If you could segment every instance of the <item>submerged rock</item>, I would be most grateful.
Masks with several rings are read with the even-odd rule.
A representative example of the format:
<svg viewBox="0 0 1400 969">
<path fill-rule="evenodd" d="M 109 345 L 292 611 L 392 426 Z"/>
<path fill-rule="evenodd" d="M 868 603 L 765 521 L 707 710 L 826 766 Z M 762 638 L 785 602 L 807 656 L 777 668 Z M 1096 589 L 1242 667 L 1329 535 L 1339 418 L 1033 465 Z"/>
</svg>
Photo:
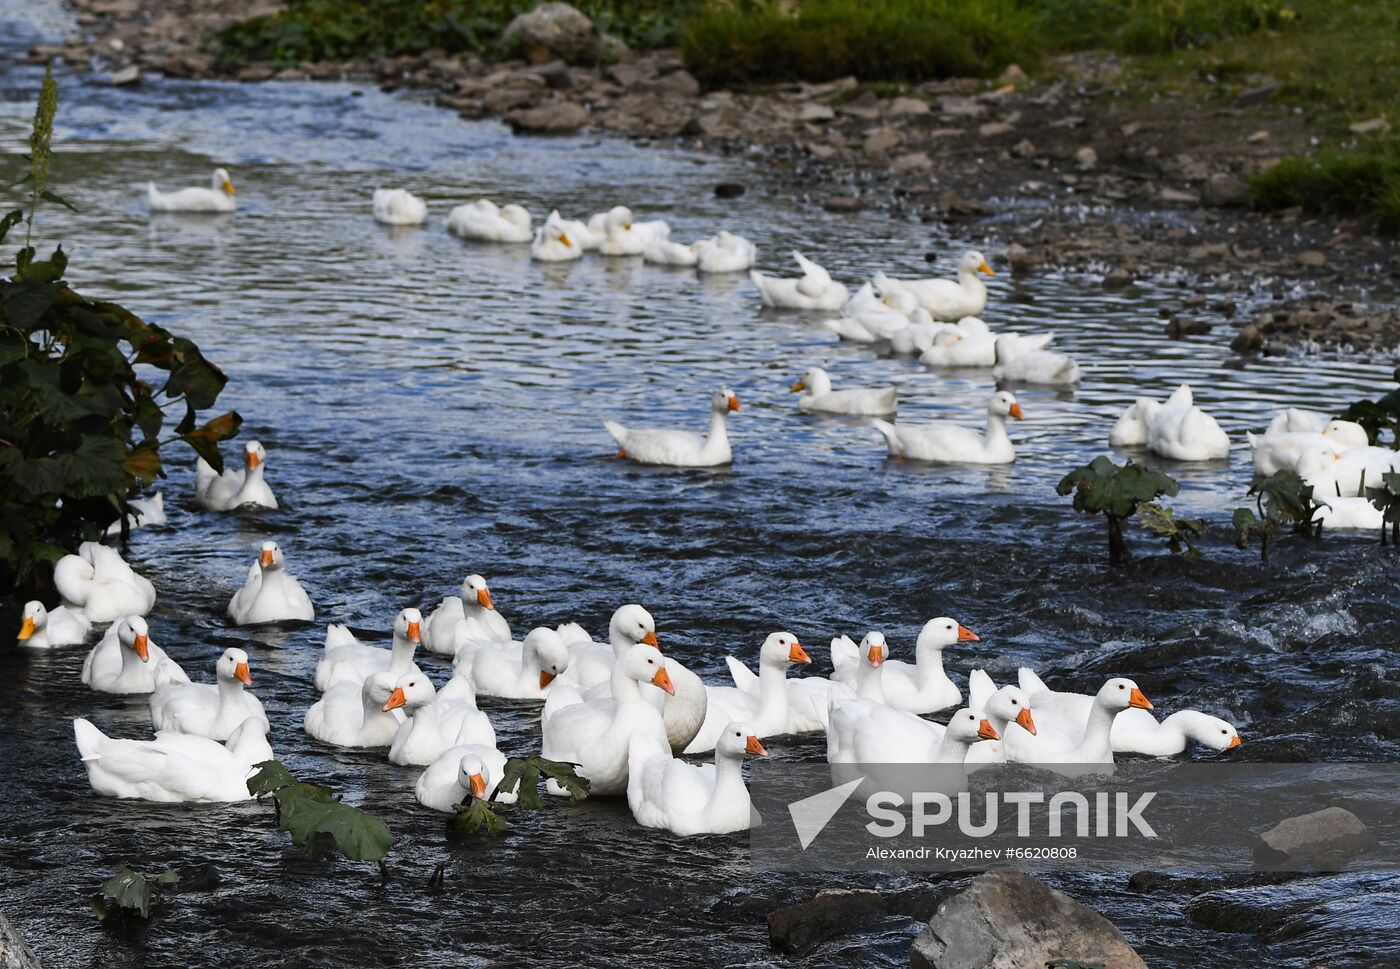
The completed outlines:
<svg viewBox="0 0 1400 969">
<path fill-rule="evenodd" d="M 1254 850 L 1256 861 L 1267 867 L 1307 867 L 1320 869 L 1339 868 L 1348 861 L 1375 848 L 1378 841 L 1362 820 L 1346 808 L 1334 807 L 1286 819 L 1262 834 Z"/>
<path fill-rule="evenodd" d="M 910 963 L 913 969 L 1030 969 L 1059 958 L 1101 963 L 1113 969 L 1145 969 L 1145 964 L 1118 930 L 1097 912 L 1019 871 L 998 870 L 975 877 L 966 889 L 944 901 L 910 949 Z"/>
</svg>

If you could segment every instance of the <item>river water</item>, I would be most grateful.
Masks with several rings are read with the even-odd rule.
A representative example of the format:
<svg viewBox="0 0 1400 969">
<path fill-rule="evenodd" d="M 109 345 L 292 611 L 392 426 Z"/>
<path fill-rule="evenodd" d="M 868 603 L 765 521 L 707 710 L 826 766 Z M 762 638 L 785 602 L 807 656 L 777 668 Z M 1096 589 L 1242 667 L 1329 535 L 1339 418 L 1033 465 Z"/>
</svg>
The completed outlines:
<svg viewBox="0 0 1400 969">
<path fill-rule="evenodd" d="M 1094 278 L 1053 275 L 993 281 L 988 323 L 1024 333 L 1052 328 L 1086 373 L 1077 391 L 1020 390 L 1019 460 L 1008 469 L 924 468 L 886 462 L 882 441 L 860 421 L 798 417 L 786 388 L 807 365 L 826 364 L 839 384 L 898 384 L 901 420 L 956 417 L 978 425 L 992 384 L 985 373 L 940 374 L 836 341 L 807 318 L 760 313 L 751 283 L 595 257 L 564 267 L 532 264 L 523 248 L 464 245 L 443 228 L 450 205 L 482 195 L 580 216 L 619 202 L 670 222 L 681 240 L 726 227 L 756 241 L 764 270 L 785 271 L 797 247 L 852 283 L 879 269 L 910 275 L 947 271 L 962 248 L 993 243 L 875 214 L 826 215 L 757 159 L 730 159 L 590 137 L 521 141 L 496 122 L 466 123 L 416 98 L 349 84 L 234 84 L 150 80 L 130 90 L 62 71 L 54 184 L 80 211 L 44 210 L 36 228 L 41 247 L 64 242 L 75 282 L 195 340 L 232 378 L 222 400 L 267 447 L 279 512 L 216 516 L 191 507 L 191 475 L 177 468 L 165 484 L 170 527 L 136 534 L 128 558 L 159 587 L 152 637 L 197 675 L 228 645 L 247 646 L 281 759 L 387 819 L 397 839 L 386 868 L 305 860 L 274 827 L 269 807 L 156 806 L 91 797 L 68 721 L 88 715 L 112 735 L 145 736 L 145 703 L 88 693 L 77 680 L 83 650 L 0 652 L 3 907 L 51 965 L 459 965 L 788 964 L 767 947 L 765 913 L 831 884 L 918 885 L 914 877 L 763 876 L 750 870 L 744 837 L 679 840 L 638 829 L 622 803 L 601 800 L 514 816 L 506 839 L 463 846 L 444 842 L 441 818 L 416 807 L 411 770 L 311 742 L 300 729 L 326 620 L 382 637 L 399 608 L 430 605 L 480 571 L 515 630 L 576 619 L 601 637 L 614 607 L 637 600 L 652 610 L 666 651 L 716 681 L 729 651 L 751 660 L 768 631 L 793 630 L 824 668 L 830 636 L 881 627 L 906 658 L 924 619 L 949 613 L 982 635 L 975 648 L 948 653 L 956 677 L 980 665 L 1000 680 L 1031 663 L 1055 683 L 1090 692 L 1109 675 L 1133 675 L 1162 710 L 1191 705 L 1232 719 L 1246 740 L 1235 756 L 1261 760 L 1400 758 L 1393 564 L 1370 535 L 1282 541 L 1267 564 L 1229 543 L 1229 511 L 1245 502 L 1250 466 L 1242 435 L 1284 404 L 1331 408 L 1387 389 L 1388 367 L 1323 357 L 1234 360 L 1227 326 L 1185 343 L 1165 339 L 1162 316 L 1193 291 L 1189 279 L 1106 294 Z M 1230 462 L 1170 469 L 1183 486 L 1175 507 L 1213 522 L 1201 558 L 1172 557 L 1130 528 L 1137 559 L 1127 571 L 1107 570 L 1101 520 L 1080 520 L 1053 491 L 1059 476 L 1104 450 L 1111 419 L 1137 394 L 1164 395 L 1184 380 L 1237 441 Z M 1176 899 L 1130 893 L 1125 874 L 1054 879 L 1119 924 L 1152 965 L 1196 966 L 1241 940 L 1191 927 Z M 732 470 L 670 473 L 615 461 L 602 419 L 702 428 L 709 394 L 722 385 L 738 393 Z M 0 0 L 0 146 L 7 183 L 18 168 L 40 73 L 13 56 L 67 28 L 58 8 Z M 261 539 L 277 539 L 319 608 L 314 628 L 230 630 L 222 612 Z M 96 925 L 85 896 L 122 861 L 145 871 L 212 864 L 219 884 L 179 894 L 146 931 L 117 937 Z M 148 218 L 143 185 L 203 184 L 215 164 L 232 170 L 241 209 L 229 219 Z M 819 951 L 822 966 L 903 966 L 916 924 L 894 917 Z M 403 185 L 428 199 L 433 217 L 424 229 L 388 230 L 369 218 L 373 189 Z M 509 753 L 536 749 L 537 710 L 483 700 Z M 1308 965 L 1296 948 L 1234 950 L 1233 965 Z M 820 742 L 784 738 L 768 745 L 774 759 L 820 759 Z M 714 198 L 720 180 L 750 186 L 738 201 Z M 443 888 L 426 884 L 441 863 Z"/>
</svg>

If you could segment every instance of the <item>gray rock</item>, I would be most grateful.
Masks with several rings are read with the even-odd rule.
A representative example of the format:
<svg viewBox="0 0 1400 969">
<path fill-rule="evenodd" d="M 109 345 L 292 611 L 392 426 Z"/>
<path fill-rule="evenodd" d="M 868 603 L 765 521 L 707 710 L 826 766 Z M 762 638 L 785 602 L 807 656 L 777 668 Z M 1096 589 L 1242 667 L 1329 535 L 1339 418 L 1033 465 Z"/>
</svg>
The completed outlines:
<svg viewBox="0 0 1400 969">
<path fill-rule="evenodd" d="M 1036 148 L 1033 142 L 1028 139 L 1023 139 L 1010 149 L 1012 155 L 1019 158 L 1026 159 L 1033 158 L 1036 154 Z"/>
<path fill-rule="evenodd" d="M 1116 268 L 1105 275 L 1102 281 L 1103 288 L 1107 290 L 1123 289 L 1132 284 L 1134 278 L 1132 273 L 1123 268 Z"/>
<path fill-rule="evenodd" d="M 1172 317 L 1165 326 L 1165 333 L 1170 339 L 1180 340 L 1193 335 L 1201 335 L 1208 334 L 1212 328 L 1211 324 L 1203 320 L 1180 317 Z"/>
<path fill-rule="evenodd" d="M 517 133 L 544 134 L 565 134 L 574 132 L 586 125 L 590 119 L 588 111 L 580 105 L 569 101 L 555 100 L 534 107 L 513 111 L 504 118 Z"/>
<path fill-rule="evenodd" d="M 950 190 L 941 194 L 937 201 L 938 210 L 946 217 L 977 217 L 989 214 L 991 210 L 983 204 L 963 198 L 955 192 Z"/>
<path fill-rule="evenodd" d="M 902 137 L 896 129 L 888 127 L 882 127 L 872 131 L 865 139 L 862 146 L 867 155 L 883 155 L 899 145 L 902 141 Z"/>
<path fill-rule="evenodd" d="M 981 125 L 978 130 L 979 137 L 988 138 L 1000 136 L 1009 133 L 1014 130 L 1014 126 L 1007 122 L 989 122 Z"/>
<path fill-rule="evenodd" d="M 27 945 L 15 927 L 4 915 L 0 913 L 0 969 L 42 969 L 41 963 Z"/>
<path fill-rule="evenodd" d="M 736 105 L 728 104 L 699 115 L 692 123 L 695 133 L 709 139 L 726 140 L 734 139 L 740 136 L 744 119 L 743 113 Z"/>
<path fill-rule="evenodd" d="M 1169 187 L 1162 187 L 1158 195 L 1159 200 L 1166 203 L 1189 204 L 1194 204 L 1199 201 L 1198 196 L 1193 193 Z"/>
<path fill-rule="evenodd" d="M 1088 907 L 1018 871 L 998 870 L 975 877 L 967 888 L 944 901 L 910 948 L 911 969 L 1032 969 L 1055 959 L 1073 959 L 1101 963 L 1113 969 L 1147 969 L 1144 962 L 1112 924 Z"/>
<path fill-rule="evenodd" d="M 931 170 L 934 162 L 925 152 L 912 152 L 899 155 L 889 164 L 892 171 L 899 172 L 919 172 Z"/>
<path fill-rule="evenodd" d="M 1349 125 L 1349 131 L 1354 134 L 1362 135 L 1384 131 L 1389 127 L 1387 120 L 1383 117 L 1378 117 L 1364 121 L 1353 123 Z"/>
<path fill-rule="evenodd" d="M 771 945 L 783 953 L 804 954 L 816 948 L 820 943 L 834 936 L 849 933 L 862 924 L 866 924 L 886 915 L 888 911 L 888 903 L 883 893 L 873 890 L 828 889 L 819 892 L 814 898 L 802 904 L 776 910 L 770 913 L 767 920 Z"/>
<path fill-rule="evenodd" d="M 1088 170 L 1094 168 L 1098 162 L 1098 155 L 1094 148 L 1086 146 L 1076 150 L 1073 156 L 1077 166 L 1082 170 Z"/>
<path fill-rule="evenodd" d="M 729 198 L 735 198 L 744 195 L 746 191 L 746 186 L 741 183 L 733 182 L 724 182 L 717 184 L 714 188 L 714 195 L 718 198 L 726 199 Z"/>
<path fill-rule="evenodd" d="M 858 197 L 847 195 L 833 195 L 827 199 L 824 206 L 827 211 L 848 213 L 859 211 L 865 206 Z"/>
<path fill-rule="evenodd" d="M 1253 88 L 1243 92 L 1234 99 L 1233 104 L 1236 108 L 1259 104 L 1269 101 L 1279 90 L 1281 86 L 1277 83 L 1268 83 Z"/>
<path fill-rule="evenodd" d="M 538 88 L 517 86 L 507 86 L 491 89 L 481 99 L 481 103 L 488 112 L 494 114 L 503 114 L 532 106 L 540 100 L 540 92 Z"/>
<path fill-rule="evenodd" d="M 872 119 L 878 117 L 880 113 L 880 104 L 879 99 L 872 90 L 865 90 L 861 94 L 839 106 L 836 110 L 839 114 L 864 119 Z"/>
<path fill-rule="evenodd" d="M 630 59 L 634 56 L 633 52 L 621 38 L 609 33 L 599 33 L 597 43 L 597 60 L 608 64 L 624 62 Z"/>
<path fill-rule="evenodd" d="M 1208 207 L 1247 207 L 1251 200 L 1251 189 L 1246 181 L 1232 174 L 1226 173 L 1217 173 L 1210 176 L 1201 188 L 1201 203 Z"/>
<path fill-rule="evenodd" d="M 1286 819 L 1262 834 L 1254 850 L 1256 861 L 1267 867 L 1312 868 L 1339 868 L 1348 860 L 1376 848 L 1376 837 L 1355 814 L 1343 808 L 1334 806 L 1315 812 Z"/>
<path fill-rule="evenodd" d="M 114 86 L 127 86 L 139 84 L 142 79 L 142 74 L 140 68 L 134 64 L 126 67 L 112 74 L 109 82 Z"/>
<path fill-rule="evenodd" d="M 547 2 L 512 19 L 501 36 L 501 45 L 508 50 L 517 50 L 530 61 L 537 64 L 559 59 L 572 64 L 598 61 L 600 54 L 599 36 L 591 20 L 571 4 L 560 2 Z"/>
<path fill-rule="evenodd" d="M 980 103 L 969 97 L 957 95 L 946 95 L 939 98 L 939 112 L 944 115 L 952 117 L 973 117 L 983 114 L 984 108 Z"/>
<path fill-rule="evenodd" d="M 919 115 L 930 113 L 932 109 L 928 102 L 916 98 L 906 97 L 897 97 L 891 101 L 885 110 L 886 116 L 897 117 Z"/>
<path fill-rule="evenodd" d="M 1004 249 L 1003 254 L 1009 263 L 1014 274 L 1019 275 L 1027 273 L 1035 269 L 1041 261 L 1037 255 L 1019 243 L 1013 243 Z"/>
<path fill-rule="evenodd" d="M 829 121 L 835 119 L 835 112 L 829 105 L 817 103 L 804 103 L 798 111 L 798 120 L 805 122 L 814 122 Z"/>
<path fill-rule="evenodd" d="M 1231 349 L 1237 353 L 1252 353 L 1257 352 L 1263 348 L 1265 341 L 1264 335 L 1261 329 L 1253 323 L 1249 323 L 1240 329 L 1231 344 Z"/>
<path fill-rule="evenodd" d="M 1316 250 L 1305 250 L 1297 256 L 1297 262 L 1304 267 L 1313 268 L 1320 268 L 1326 265 L 1327 261 L 1326 253 Z"/>
<path fill-rule="evenodd" d="M 548 88 L 559 90 L 572 88 L 575 82 L 574 75 L 567 65 L 561 60 L 555 60 L 531 69 L 534 73 L 541 77 Z"/>
</svg>

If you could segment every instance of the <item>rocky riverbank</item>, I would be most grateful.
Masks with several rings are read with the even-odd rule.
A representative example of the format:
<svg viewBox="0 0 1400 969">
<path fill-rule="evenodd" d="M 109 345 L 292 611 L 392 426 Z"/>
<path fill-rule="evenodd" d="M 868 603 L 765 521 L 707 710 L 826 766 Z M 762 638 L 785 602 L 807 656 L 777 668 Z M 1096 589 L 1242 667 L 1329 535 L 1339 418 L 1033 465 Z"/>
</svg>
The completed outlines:
<svg viewBox="0 0 1400 969">
<path fill-rule="evenodd" d="M 1267 215 L 1251 212 L 1245 175 L 1307 148 L 1310 134 L 1299 115 L 1271 102 L 1278 85 L 1268 77 L 1251 78 L 1254 87 L 1226 102 L 1201 104 L 1171 97 L 1128 99 L 1119 88 L 1119 64 L 1109 55 L 1077 55 L 1057 61 L 1053 79 L 1034 83 L 1015 67 L 995 82 L 954 78 L 885 97 L 849 78 L 822 84 L 796 84 L 756 91 L 703 91 L 674 50 L 632 54 L 607 37 L 580 38 L 592 25 L 567 17 L 523 38 L 523 59 L 495 63 L 438 51 L 368 62 L 225 66 L 216 59 L 211 34 L 228 23 L 280 8 L 277 0 L 75 0 L 80 31 L 61 45 L 31 51 L 36 60 L 58 56 L 77 68 L 110 71 L 116 83 L 139 83 L 143 72 L 252 81 L 344 78 L 433 91 L 439 104 L 469 119 L 501 117 L 519 132 L 544 135 L 596 130 L 636 139 L 671 140 L 725 153 L 755 153 L 770 159 L 776 174 L 801 188 L 812 205 L 835 211 L 883 210 L 895 217 L 947 224 L 949 233 L 976 240 L 1017 274 L 1058 269 L 1099 274 L 1106 289 L 1123 288 L 1144 277 L 1177 279 L 1185 292 L 1180 312 L 1163 321 L 1164 338 L 1187 339 L 1216 327 L 1230 327 L 1238 353 L 1284 352 L 1301 346 L 1390 357 L 1400 345 L 1400 247 L 1362 222 L 1304 219 L 1298 211 Z"/>
</svg>

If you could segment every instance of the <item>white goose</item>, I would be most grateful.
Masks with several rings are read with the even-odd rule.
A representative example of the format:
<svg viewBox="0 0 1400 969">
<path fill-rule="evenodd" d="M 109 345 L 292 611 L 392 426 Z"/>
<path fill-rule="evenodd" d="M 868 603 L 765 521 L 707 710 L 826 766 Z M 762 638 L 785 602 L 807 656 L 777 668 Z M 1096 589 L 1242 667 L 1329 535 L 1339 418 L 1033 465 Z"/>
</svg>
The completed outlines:
<svg viewBox="0 0 1400 969">
<path fill-rule="evenodd" d="M 1016 763 L 1043 764 L 1113 764 L 1112 729 L 1115 717 L 1121 712 L 1133 708 L 1152 710 L 1151 703 L 1132 680 L 1120 677 L 1108 680 L 1092 700 L 1087 718 L 1079 723 L 1050 715 L 1050 706 L 1039 693 L 1027 690 L 1032 708 L 1037 711 L 1037 733 L 1033 735 L 1026 731 L 1012 732 L 1004 739 L 1003 746 L 1008 760 Z"/>
<path fill-rule="evenodd" d="M 1312 522 L 1330 530 L 1376 531 L 1384 526 L 1384 513 L 1364 497 L 1318 497 L 1321 504 L 1314 514 Z"/>
<path fill-rule="evenodd" d="M 644 261 L 651 264 L 684 267 L 693 267 L 697 265 L 699 258 L 695 243 L 688 245 L 670 240 L 669 225 L 652 233 L 641 253 Z"/>
<path fill-rule="evenodd" d="M 725 723 L 714 745 L 714 764 L 697 766 L 674 758 L 668 745 L 647 734 L 634 733 L 630 741 L 627 798 L 633 816 L 642 827 L 666 830 L 682 837 L 709 834 L 722 834 L 749 829 L 754 821 L 751 800 L 742 775 L 741 765 L 744 755 L 767 756 L 752 725 L 738 720 Z"/>
<path fill-rule="evenodd" d="M 1034 346 L 1030 339 L 1013 334 L 1004 334 L 996 338 L 995 347 L 998 361 L 992 372 L 993 379 L 999 381 L 1054 386 L 1069 386 L 1079 382 L 1081 376 L 1078 364 L 1068 355 Z"/>
<path fill-rule="evenodd" d="M 596 236 L 602 236 L 596 251 L 607 256 L 637 256 L 642 254 L 652 240 L 658 237 L 664 238 L 669 235 L 669 227 L 664 221 L 634 222 L 632 211 L 627 206 L 616 206 L 605 213 L 599 213 L 589 220 L 588 229 Z"/>
<path fill-rule="evenodd" d="M 149 581 L 135 572 L 116 550 L 95 542 L 83 542 L 77 555 L 65 555 L 55 564 L 53 578 L 55 586 L 65 606 L 71 611 L 80 611 L 89 623 L 110 623 L 125 615 L 147 615 L 155 603 L 155 589 Z"/>
<path fill-rule="evenodd" d="M 781 278 L 769 276 L 754 269 L 749 276 L 757 288 L 764 305 L 782 309 L 813 310 L 839 310 L 848 300 L 848 290 L 843 284 L 833 281 L 825 269 L 794 250 L 792 254 L 805 275 L 795 278 Z"/>
<path fill-rule="evenodd" d="M 1236 728 L 1227 721 L 1196 710 L 1183 710 L 1170 714 L 1160 722 L 1145 709 L 1133 708 L 1121 712 L 1114 718 L 1110 736 L 1114 752 L 1166 757 L 1181 754 L 1192 740 L 1218 752 L 1232 749 L 1242 744 Z M 1096 699 L 1085 694 L 1051 691 L 1030 668 L 1020 668 L 1019 682 L 1033 704 L 1077 724 L 1086 724 Z"/>
<path fill-rule="evenodd" d="M 907 289 L 935 320 L 954 321 L 971 316 L 980 316 L 986 307 L 987 291 L 977 274 L 995 275 L 980 252 L 968 251 L 959 259 L 957 280 L 937 279 L 899 280 L 878 272 L 874 278 L 876 285 L 884 292 L 900 289 Z"/>
<path fill-rule="evenodd" d="M 422 199 L 403 189 L 378 189 L 373 193 L 372 206 L 374 220 L 382 224 L 405 226 L 423 224 L 427 218 L 427 205 Z"/>
<path fill-rule="evenodd" d="M 726 388 L 715 393 L 711 400 L 711 420 L 708 434 L 703 436 L 689 431 L 665 429 L 633 429 L 612 421 L 605 421 L 605 428 L 619 446 L 619 456 L 644 464 L 678 467 L 710 467 L 732 463 L 732 453 L 727 434 L 727 419 L 729 411 L 740 411 L 740 404 L 734 393 Z"/>
<path fill-rule="evenodd" d="M 583 689 L 609 684 L 614 660 L 637 643 L 658 647 L 654 617 L 639 604 L 629 604 L 618 608 L 610 619 L 608 644 L 593 642 L 588 633 L 575 623 L 562 624 L 557 631 L 568 647 L 570 656 L 569 665 L 560 678 Z"/>
<path fill-rule="evenodd" d="M 979 741 L 1000 739 L 984 711 L 964 707 L 953 714 L 947 727 L 872 700 L 857 698 L 834 698 L 825 713 L 827 738 L 827 759 L 832 765 L 913 763 L 936 764 L 960 764 L 969 759 L 969 747 Z"/>
<path fill-rule="evenodd" d="M 386 671 L 371 673 L 360 682 L 342 682 L 327 690 L 305 713 L 303 723 L 305 732 L 312 737 L 328 744 L 349 748 L 371 748 L 390 747 L 404 718 L 403 712 L 396 708 L 386 708 L 396 684 L 396 675 Z"/>
<path fill-rule="evenodd" d="M 891 456 L 938 463 L 1005 464 L 1015 462 L 1015 449 L 1006 431 L 1006 418 L 1023 419 L 1023 413 L 1014 396 L 1006 391 L 998 391 L 989 402 L 985 436 L 970 428 L 939 421 L 921 425 L 893 424 L 876 418 L 870 422 L 885 438 Z"/>
<path fill-rule="evenodd" d="M 896 410 L 896 388 L 849 388 L 835 391 L 828 373 L 823 368 L 813 367 L 805 371 L 802 376 L 791 388 L 792 393 L 804 393 L 797 401 L 799 411 L 806 413 L 823 413 L 868 416 L 891 414 Z"/>
<path fill-rule="evenodd" d="M 1148 397 L 1139 397 L 1122 413 L 1109 433 L 1109 445 L 1113 447 L 1141 447 L 1147 444 L 1149 427 L 1163 406 L 1161 402 Z"/>
<path fill-rule="evenodd" d="M 215 663 L 216 680 L 214 684 L 192 683 L 173 675 L 168 665 L 157 665 L 157 684 L 149 699 L 151 720 L 157 731 L 166 730 L 196 735 L 219 741 L 227 740 L 235 729 L 250 717 L 267 719 L 263 703 L 244 687 L 252 685 L 247 652 L 238 648 L 227 648 Z"/>
<path fill-rule="evenodd" d="M 480 574 L 468 574 L 463 580 L 459 596 L 446 596 L 432 612 L 422 630 L 423 646 L 435 654 L 454 657 L 466 644 L 485 643 L 507 643 L 513 640 L 510 625 L 496 609 L 486 580 Z"/>
<path fill-rule="evenodd" d="M 432 810 L 449 813 L 472 797 L 507 804 L 516 803 L 517 791 L 498 791 L 498 785 L 504 771 L 506 756 L 494 746 L 466 744 L 453 747 L 445 751 L 424 770 L 415 783 L 415 794 L 420 804 Z"/>
<path fill-rule="evenodd" d="M 994 730 L 1002 739 L 1013 730 L 1024 730 L 1033 735 L 1038 732 L 1032 713 L 1032 706 L 1025 692 L 1017 686 L 1009 684 L 998 689 L 984 670 L 976 669 L 969 674 L 969 705 L 985 712 Z M 969 761 L 975 763 L 1006 763 L 1006 755 L 1003 742 L 999 739 L 976 747 L 969 754 Z"/>
<path fill-rule="evenodd" d="M 1228 437 L 1213 417 L 1194 405 L 1191 386 L 1182 384 L 1166 401 L 1149 424 L 1147 446 L 1150 451 L 1162 457 L 1184 461 L 1202 461 L 1228 458 L 1230 445 Z"/>
<path fill-rule="evenodd" d="M 248 441 L 244 447 L 244 465 L 243 469 L 226 467 L 222 474 L 217 473 L 203 458 L 197 458 L 195 502 L 210 511 L 227 512 L 247 506 L 274 509 L 278 507 L 277 501 L 265 479 L 266 451 L 258 441 Z"/>
<path fill-rule="evenodd" d="M 1400 453 L 1383 447 L 1366 446 L 1351 448 L 1328 460 L 1327 451 L 1305 453 L 1299 460 L 1296 471 L 1314 488 L 1314 497 L 1320 501 L 1342 498 L 1365 497 L 1363 488 L 1379 487 L 1383 475 L 1400 469 Z"/>
<path fill-rule="evenodd" d="M 246 783 L 254 765 L 276 759 L 266 739 L 267 722 L 253 716 L 232 732 L 226 745 L 203 737 L 161 730 L 153 740 L 143 741 L 110 738 L 85 718 L 74 720 L 75 740 L 93 791 L 102 796 L 163 802 L 231 802 L 251 799 Z"/>
<path fill-rule="evenodd" d="M 327 629 L 323 656 L 315 669 L 315 688 L 324 692 L 341 683 L 360 684 L 370 673 L 386 671 L 392 674 L 390 690 L 397 678 L 408 672 L 420 672 L 413 659 L 416 648 L 421 640 L 422 619 L 418 609 L 408 608 L 397 614 L 394 624 L 391 650 L 364 645 L 342 624 L 332 624 Z"/>
<path fill-rule="evenodd" d="M 1365 430 L 1360 424 L 1341 420 L 1330 420 L 1321 432 L 1266 431 L 1262 436 L 1246 432 L 1246 438 L 1251 450 L 1253 466 L 1256 476 L 1266 478 L 1280 470 L 1295 470 L 1304 453 L 1324 446 L 1338 455 L 1351 449 L 1368 446 L 1369 440 Z"/>
<path fill-rule="evenodd" d="M 1275 414 L 1265 433 L 1307 432 L 1320 433 L 1325 429 L 1330 419 L 1328 415 L 1318 412 L 1300 408 L 1287 408 Z"/>
<path fill-rule="evenodd" d="M 385 712 L 403 709 L 408 718 L 398 726 L 390 744 L 389 759 L 393 764 L 425 766 L 433 762 L 447 749 L 462 744 L 496 746 L 496 734 L 488 716 L 468 700 L 447 698 L 439 696 L 428 677 L 412 671 L 399 678 L 383 708 Z"/>
<path fill-rule="evenodd" d="M 151 693 L 157 686 L 156 671 L 159 667 L 164 680 L 171 682 L 189 682 L 189 678 L 160 647 L 151 642 L 146 620 L 139 616 L 128 616 L 113 624 L 99 643 L 93 647 L 85 659 L 81 673 L 81 681 L 95 691 L 123 695 Z"/>
<path fill-rule="evenodd" d="M 547 627 L 538 627 L 527 634 L 518 653 L 513 649 L 485 646 L 475 651 L 467 672 L 477 694 L 504 698 L 542 700 L 549 695 L 550 686 L 557 677 L 567 671 L 570 660 L 570 648 L 555 630 Z"/>
<path fill-rule="evenodd" d="M 756 248 L 752 242 L 743 237 L 732 234 L 726 230 L 722 230 L 712 238 L 699 240 L 692 244 L 697 256 L 697 270 L 706 273 L 724 273 L 746 271 L 751 269 L 756 259 Z"/>
<path fill-rule="evenodd" d="M 40 601 L 34 600 L 25 604 L 17 639 L 18 644 L 29 648 L 44 649 L 83 643 L 90 631 L 91 624 L 83 613 L 62 605 L 49 612 Z"/>
<path fill-rule="evenodd" d="M 450 211 L 447 221 L 448 231 L 462 238 L 499 243 L 530 243 L 534 235 L 531 214 L 519 204 L 508 204 L 502 207 L 487 199 L 481 199 L 455 207 Z"/>
<path fill-rule="evenodd" d="M 611 672 L 611 698 L 582 702 L 561 701 L 562 693 L 552 693 L 542 713 L 543 757 L 578 764 L 579 774 L 590 781 L 590 793 L 597 795 L 623 794 L 627 787 L 629 746 L 634 735 L 648 736 L 663 744 L 669 744 L 661 713 L 642 693 L 642 684 L 652 684 L 669 694 L 673 692 L 663 656 L 653 647 L 639 644 L 631 647 L 618 657 Z M 551 781 L 547 786 L 551 793 L 564 794 L 563 790 Z"/>
<path fill-rule="evenodd" d="M 228 607 L 228 615 L 237 626 L 292 621 L 312 621 L 315 617 L 314 607 L 309 597 L 297 579 L 285 570 L 285 563 L 282 551 L 276 542 L 266 540 L 262 545 L 258 559 L 250 566 L 245 583 L 233 596 Z"/>
<path fill-rule="evenodd" d="M 704 686 L 707 700 L 704 724 L 697 735 L 684 749 L 684 753 L 703 753 L 714 749 L 716 741 L 731 720 L 741 720 L 753 725 L 752 731 L 758 738 L 792 733 L 791 705 L 788 697 L 786 672 L 794 664 L 810 664 L 811 660 L 794 635 L 787 632 L 776 632 L 768 635 L 760 650 L 757 692 L 748 692 L 733 686 Z"/>
<path fill-rule="evenodd" d="M 148 497 L 131 499 L 128 503 L 130 509 L 126 517 L 129 531 L 134 531 L 140 528 L 161 526 L 168 523 L 164 510 L 162 491 Z M 119 519 L 110 525 L 104 535 L 108 537 L 119 535 L 121 531 L 121 520 Z"/>
<path fill-rule="evenodd" d="M 824 326 L 838 334 L 842 339 L 859 343 L 872 343 L 892 339 L 896 334 L 909 329 L 911 325 L 910 314 L 918 308 L 909 293 L 901 291 L 890 294 L 883 298 L 877 297 L 871 284 L 865 282 L 843 308 L 841 316 L 824 321 Z"/>
<path fill-rule="evenodd" d="M 890 660 L 882 664 L 881 683 L 887 705 L 917 714 L 932 713 L 958 706 L 962 699 L 961 693 L 943 669 L 943 649 L 964 642 L 979 641 L 978 635 L 949 617 L 937 617 L 925 623 L 916 641 L 915 664 L 897 660 Z M 833 680 L 855 687 L 861 665 L 859 649 L 847 636 L 832 640 Z M 982 710 L 984 705 L 970 698 L 971 705 Z"/>
<path fill-rule="evenodd" d="M 923 350 L 919 361 L 925 366 L 933 368 L 952 368 L 993 367 L 997 362 L 997 338 L 979 317 L 967 317 L 960 320 L 954 325 L 935 334 L 929 347 Z"/>
<path fill-rule="evenodd" d="M 216 214 L 231 213 L 236 210 L 235 190 L 227 170 L 218 167 L 212 174 L 209 188 L 193 187 L 166 193 L 159 191 L 154 182 L 147 182 L 147 193 L 150 212 L 170 212 Z"/>
<path fill-rule="evenodd" d="M 536 232 L 531 247 L 531 258 L 537 261 L 548 262 L 570 261 L 580 259 L 585 251 L 584 241 L 576 229 L 571 233 L 570 228 L 556 210 L 551 212 L 545 221 Z"/>
</svg>

